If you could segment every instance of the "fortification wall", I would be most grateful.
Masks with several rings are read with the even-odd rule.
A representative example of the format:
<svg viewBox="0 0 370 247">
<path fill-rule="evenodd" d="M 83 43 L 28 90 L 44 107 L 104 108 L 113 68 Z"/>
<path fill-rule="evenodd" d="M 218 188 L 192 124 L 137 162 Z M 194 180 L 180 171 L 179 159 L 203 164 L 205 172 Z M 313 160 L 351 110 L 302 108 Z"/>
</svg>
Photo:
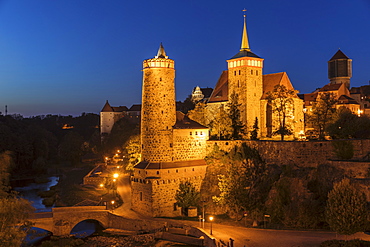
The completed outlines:
<svg viewBox="0 0 370 247">
<path fill-rule="evenodd" d="M 203 159 L 206 155 L 206 149 L 204 148 L 208 139 L 208 129 L 174 129 L 173 131 L 174 137 L 173 135 L 174 141 L 174 161 L 179 161 L 192 160 Z"/>
<path fill-rule="evenodd" d="M 175 217 L 181 215 L 181 208 L 176 205 L 175 195 L 180 183 L 184 181 L 189 181 L 199 190 L 206 172 L 206 166 L 189 166 L 185 167 L 181 167 L 170 169 L 149 169 L 145 171 L 141 169 L 140 174 L 137 172 L 132 180 L 132 204 L 133 210 L 145 215 L 155 217 L 165 216 L 168 217 Z"/>
<path fill-rule="evenodd" d="M 253 140 L 246 140 L 242 141 L 239 140 L 235 141 L 207 141 L 207 153 L 211 152 L 216 144 L 221 150 L 229 152 L 234 147 L 244 142 L 248 145 L 257 149 L 262 157 L 267 163 L 285 165 L 292 164 L 302 166 L 316 166 L 324 163 L 328 163 L 328 160 L 334 160 L 338 159 L 333 150 L 332 141 L 311 141 L 307 142 L 289 141 L 275 141 Z M 353 143 L 354 151 L 354 155 L 353 160 L 361 160 L 366 155 L 370 153 L 370 140 L 348 140 Z"/>
</svg>

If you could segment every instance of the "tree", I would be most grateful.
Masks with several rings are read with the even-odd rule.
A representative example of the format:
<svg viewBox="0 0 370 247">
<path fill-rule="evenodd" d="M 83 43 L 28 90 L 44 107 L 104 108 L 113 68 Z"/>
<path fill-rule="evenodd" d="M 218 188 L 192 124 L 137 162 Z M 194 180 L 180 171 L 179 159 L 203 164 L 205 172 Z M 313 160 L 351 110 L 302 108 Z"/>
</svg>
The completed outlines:
<svg viewBox="0 0 370 247">
<path fill-rule="evenodd" d="M 365 139 L 370 137 L 370 121 L 369 117 L 365 116 L 358 116 L 352 112 L 352 111 L 345 107 L 340 107 L 334 116 L 334 122 L 327 127 L 330 136 L 334 139 L 339 139 L 360 138 Z"/>
<path fill-rule="evenodd" d="M 75 165 L 79 162 L 82 155 L 82 146 L 84 142 L 83 141 L 82 136 L 75 132 L 71 131 L 64 136 L 61 143 L 60 143 L 58 151 L 59 157 L 64 160 L 71 162 L 71 164 Z"/>
<path fill-rule="evenodd" d="M 277 130 L 272 133 L 281 136 L 281 140 L 284 141 L 284 136 L 293 134 L 291 128 L 287 120 L 293 112 L 294 108 L 293 96 L 294 98 L 296 94 L 295 91 L 288 89 L 283 85 L 278 84 L 274 88 L 274 90 L 267 93 L 267 97 L 268 103 L 272 108 L 273 113 L 277 113 L 277 117 L 278 125 Z"/>
<path fill-rule="evenodd" d="M 258 138 L 258 129 L 259 131 L 258 123 L 258 119 L 256 116 L 255 121 L 252 128 L 254 129 L 250 132 L 250 139 L 253 140 L 257 140 Z"/>
<path fill-rule="evenodd" d="M 232 139 L 240 139 L 243 137 L 244 133 L 244 127 L 241 120 L 240 108 L 241 104 L 238 103 L 238 94 L 237 94 L 233 92 L 230 96 L 229 103 L 227 104 L 228 108 L 229 117 L 231 120 L 232 136 L 231 134 Z"/>
<path fill-rule="evenodd" d="M 350 235 L 363 230 L 365 224 L 367 220 L 366 198 L 363 192 L 351 184 L 349 179 L 346 178 L 339 182 L 335 184 L 333 190 L 329 191 L 328 198 L 326 209 L 326 218 L 331 228 L 339 234 Z"/>
<path fill-rule="evenodd" d="M 8 192 L 10 188 L 9 185 L 9 180 L 10 174 L 9 172 L 11 168 L 12 162 L 11 152 L 10 151 L 6 151 L 2 153 L 0 153 L 0 198 L 7 196 L 7 192 Z"/>
<path fill-rule="evenodd" d="M 231 126 L 232 123 L 227 111 L 225 111 L 224 107 L 220 107 L 215 117 L 211 122 L 210 124 L 210 128 L 211 136 L 215 139 L 223 140 L 228 139 L 232 136 L 233 130 Z"/>
<path fill-rule="evenodd" d="M 333 93 L 322 93 L 319 98 L 312 106 L 312 111 L 309 112 L 308 117 L 308 122 L 310 122 L 314 128 L 318 131 L 319 135 L 319 139 L 324 139 L 324 135 L 327 125 L 333 118 L 333 114 L 335 111 L 335 105 L 337 102 Z"/>
<path fill-rule="evenodd" d="M 179 188 L 176 192 L 175 196 L 176 202 L 178 206 L 182 207 L 182 209 L 183 213 L 187 214 L 187 209 L 191 206 L 198 206 L 200 198 L 200 193 L 190 181 L 184 181 L 186 182 L 182 182 L 179 184 Z"/>
<path fill-rule="evenodd" d="M 266 166 L 256 149 L 251 148 L 244 143 L 242 145 L 233 149 L 228 155 L 228 160 L 223 161 L 228 162 L 226 174 L 217 176 L 219 181 L 218 185 L 220 192 L 219 196 L 214 196 L 213 200 L 218 203 L 227 207 L 232 215 L 239 215 L 244 211 L 255 212 L 261 210 L 265 202 L 268 190 L 267 191 L 263 190 L 265 179 L 267 174 L 266 170 Z"/>
<path fill-rule="evenodd" d="M 198 102 L 193 110 L 190 110 L 188 113 L 188 117 L 192 120 L 197 122 L 205 126 L 208 126 L 207 115 L 207 108 L 206 110 L 207 104 L 202 102 Z"/>
</svg>

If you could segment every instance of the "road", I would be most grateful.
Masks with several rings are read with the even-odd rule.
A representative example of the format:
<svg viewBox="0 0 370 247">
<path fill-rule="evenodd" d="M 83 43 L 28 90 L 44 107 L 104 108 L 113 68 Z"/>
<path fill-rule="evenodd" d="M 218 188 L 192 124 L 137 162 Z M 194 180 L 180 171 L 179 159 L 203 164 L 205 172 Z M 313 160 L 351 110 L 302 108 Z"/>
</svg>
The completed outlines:
<svg viewBox="0 0 370 247">
<path fill-rule="evenodd" d="M 228 242 L 230 238 L 234 239 L 234 247 L 303 247 L 318 247 L 323 241 L 333 239 L 346 239 L 346 237 L 332 232 L 318 231 L 304 231 L 282 230 L 263 229 L 239 227 L 212 223 L 212 231 L 214 238 L 221 239 L 225 242 Z M 124 204 L 120 207 L 114 210 L 115 214 L 130 218 L 143 219 L 148 218 L 142 216 L 131 210 L 131 188 L 129 179 L 129 175 L 123 175 L 118 182 L 117 191 L 123 199 Z M 358 233 L 347 238 L 349 239 L 357 238 L 370 241 L 370 236 L 363 233 Z M 192 221 L 182 221 L 182 223 L 196 227 L 199 227 L 199 223 Z M 205 231 L 209 233 L 210 231 L 210 223 L 205 223 Z M 165 219 L 157 219 L 161 221 Z M 170 221 L 167 218 L 166 221 Z"/>
</svg>

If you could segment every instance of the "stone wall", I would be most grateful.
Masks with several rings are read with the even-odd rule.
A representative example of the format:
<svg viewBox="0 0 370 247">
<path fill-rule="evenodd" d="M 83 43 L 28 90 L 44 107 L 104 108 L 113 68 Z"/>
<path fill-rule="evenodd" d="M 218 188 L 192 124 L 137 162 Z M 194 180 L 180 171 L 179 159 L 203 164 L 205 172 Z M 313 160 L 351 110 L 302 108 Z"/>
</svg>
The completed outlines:
<svg viewBox="0 0 370 247">
<path fill-rule="evenodd" d="M 179 161 L 192 160 L 203 159 L 206 155 L 206 143 L 208 139 L 208 129 L 173 129 L 174 139 L 174 161 Z"/>
<path fill-rule="evenodd" d="M 242 141 L 238 140 L 239 141 L 207 141 L 207 153 L 213 150 L 214 145 L 217 145 L 220 149 L 228 152 L 235 146 L 244 142 L 248 145 L 257 149 L 264 160 L 268 163 L 272 164 L 287 165 L 292 164 L 300 166 L 316 166 L 320 164 L 326 163 L 330 160 L 334 160 L 338 159 L 333 151 L 332 141 L 307 141 L 303 142 L 293 141 L 272 141 L 256 140 L 258 141 L 246 140 Z M 351 141 L 354 147 L 354 155 L 353 160 L 360 160 L 370 152 L 370 140 L 348 140 Z"/>
<path fill-rule="evenodd" d="M 132 183 L 132 209 L 144 215 L 155 217 L 160 217 L 162 216 L 171 217 L 181 216 L 181 208 L 176 206 L 175 194 L 179 187 L 179 184 L 184 181 L 190 181 L 199 190 L 206 172 L 206 166 L 188 166 L 186 167 L 182 167 L 167 169 L 150 169 L 144 170 L 136 171 L 134 176 L 131 181 Z"/>
</svg>

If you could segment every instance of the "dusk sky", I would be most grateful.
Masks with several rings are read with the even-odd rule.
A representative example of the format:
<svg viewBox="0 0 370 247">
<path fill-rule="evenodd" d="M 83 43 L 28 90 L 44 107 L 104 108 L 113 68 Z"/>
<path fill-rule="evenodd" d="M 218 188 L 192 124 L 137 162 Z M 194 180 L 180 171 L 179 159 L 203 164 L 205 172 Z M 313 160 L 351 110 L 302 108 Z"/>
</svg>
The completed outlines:
<svg viewBox="0 0 370 247">
<path fill-rule="evenodd" d="M 243 9 L 247 8 L 247 27 L 251 51 L 264 59 L 264 74 L 285 71 L 296 89 L 303 93 L 308 93 L 327 84 L 327 62 L 339 48 L 353 61 L 353 75 L 350 86 L 368 85 L 370 78 L 370 0 L 284 0 L 234 1 L 216 0 L 209 1 L 197 0 L 128 1 L 120 0 L 0 0 L 0 112 L 4 112 L 7 104 L 9 114 L 20 114 L 30 116 L 46 114 L 79 115 L 83 112 L 99 113 L 107 99 L 114 106 L 129 106 L 141 103 L 142 61 L 155 56 L 161 41 L 170 59 L 175 59 L 177 100 L 183 101 L 195 86 L 214 87 L 222 71 L 227 69 L 226 61 L 239 51 L 243 24 Z"/>
</svg>

